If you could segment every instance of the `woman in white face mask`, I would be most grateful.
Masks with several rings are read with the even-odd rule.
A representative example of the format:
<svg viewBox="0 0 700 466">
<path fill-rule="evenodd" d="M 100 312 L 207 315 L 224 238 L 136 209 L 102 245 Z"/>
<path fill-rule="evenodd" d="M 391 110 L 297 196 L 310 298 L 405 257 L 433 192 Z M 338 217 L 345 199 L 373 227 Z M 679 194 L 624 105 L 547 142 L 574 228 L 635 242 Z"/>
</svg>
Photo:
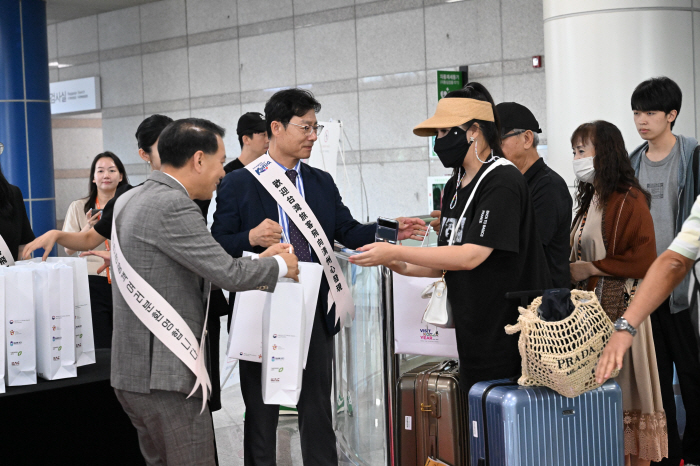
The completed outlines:
<svg viewBox="0 0 700 466">
<path fill-rule="evenodd" d="M 636 334 L 632 346 L 625 356 L 625 365 L 616 379 L 623 391 L 623 402 L 627 464 L 640 465 L 660 460 L 667 455 L 667 438 L 650 319 L 646 319 L 638 329 L 627 329 L 623 317 L 639 283 L 656 256 L 656 249 L 653 223 L 649 208 L 652 196 L 641 188 L 629 160 L 621 133 L 617 127 L 604 121 L 582 124 L 572 135 L 571 142 L 574 153 L 573 168 L 579 183 L 576 197 L 578 209 L 571 230 L 571 279 L 575 288 L 595 291 L 606 313 L 618 331 L 629 331 Z"/>
</svg>

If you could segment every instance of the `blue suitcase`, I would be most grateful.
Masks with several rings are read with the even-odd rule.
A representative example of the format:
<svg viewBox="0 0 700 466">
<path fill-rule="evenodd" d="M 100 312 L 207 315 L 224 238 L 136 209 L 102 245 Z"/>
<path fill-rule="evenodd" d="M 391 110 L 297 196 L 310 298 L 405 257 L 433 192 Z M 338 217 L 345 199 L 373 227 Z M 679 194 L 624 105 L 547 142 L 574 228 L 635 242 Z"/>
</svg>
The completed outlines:
<svg viewBox="0 0 700 466">
<path fill-rule="evenodd" d="M 611 379 L 597 389 L 585 393 L 575 398 L 567 398 L 545 387 L 523 387 L 508 379 L 476 383 L 468 393 L 471 466 L 624 466 L 624 452 L 622 398 L 620 387 Z"/>
</svg>

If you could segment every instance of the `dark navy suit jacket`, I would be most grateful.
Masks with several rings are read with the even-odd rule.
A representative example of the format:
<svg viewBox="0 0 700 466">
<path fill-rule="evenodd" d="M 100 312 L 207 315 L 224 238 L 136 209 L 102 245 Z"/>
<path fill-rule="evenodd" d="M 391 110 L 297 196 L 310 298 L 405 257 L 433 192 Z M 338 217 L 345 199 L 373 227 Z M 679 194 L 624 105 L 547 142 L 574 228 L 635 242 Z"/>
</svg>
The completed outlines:
<svg viewBox="0 0 700 466">
<path fill-rule="evenodd" d="M 240 258 L 245 250 L 261 254 L 265 248 L 251 246 L 249 242 L 249 232 L 267 218 L 279 222 L 279 216 L 277 204 L 267 191 L 253 176 L 247 169 L 230 172 L 220 183 L 217 194 L 217 206 L 211 231 L 212 235 L 231 256 Z M 376 224 L 361 224 L 353 218 L 349 210 L 343 203 L 336 185 L 330 174 L 302 163 L 300 167 L 306 201 L 320 223 L 331 245 L 336 241 L 352 249 L 374 242 Z M 335 335 L 339 330 L 339 324 L 336 325 L 334 312 L 326 314 L 329 286 L 324 273 L 319 294 L 319 311 L 325 314 L 326 325 L 330 333 Z M 313 262 L 320 263 L 318 258 L 312 249 Z"/>
</svg>

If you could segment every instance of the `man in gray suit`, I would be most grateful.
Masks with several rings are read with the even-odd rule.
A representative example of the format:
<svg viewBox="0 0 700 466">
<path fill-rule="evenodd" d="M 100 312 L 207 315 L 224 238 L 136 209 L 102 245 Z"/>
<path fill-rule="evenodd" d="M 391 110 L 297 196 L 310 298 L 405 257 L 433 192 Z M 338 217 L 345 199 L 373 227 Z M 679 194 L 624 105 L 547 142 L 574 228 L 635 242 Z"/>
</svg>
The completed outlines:
<svg viewBox="0 0 700 466">
<path fill-rule="evenodd" d="M 224 129 L 206 120 L 186 119 L 173 122 L 161 133 L 158 145 L 163 171 L 154 171 L 143 185 L 128 200 L 125 195 L 116 203 L 113 235 L 117 235 L 123 260 L 177 311 L 196 336 L 201 336 L 205 318 L 207 296 L 210 282 L 233 292 L 256 289 L 273 292 L 279 277 L 288 276 L 296 279 L 298 272 L 296 256 L 285 252 L 290 245 L 274 245 L 256 258 L 234 259 L 212 238 L 193 199 L 209 199 L 224 174 L 225 149 L 223 141 Z M 207 407 L 201 415 L 202 392 L 200 387 L 191 398 L 187 398 L 195 383 L 194 373 L 142 323 L 122 295 L 117 284 L 119 273 L 112 278 L 114 302 L 114 327 L 112 349 L 111 383 L 121 404 L 137 430 L 142 453 L 148 465 L 213 465 L 216 459 L 211 415 Z"/>
</svg>

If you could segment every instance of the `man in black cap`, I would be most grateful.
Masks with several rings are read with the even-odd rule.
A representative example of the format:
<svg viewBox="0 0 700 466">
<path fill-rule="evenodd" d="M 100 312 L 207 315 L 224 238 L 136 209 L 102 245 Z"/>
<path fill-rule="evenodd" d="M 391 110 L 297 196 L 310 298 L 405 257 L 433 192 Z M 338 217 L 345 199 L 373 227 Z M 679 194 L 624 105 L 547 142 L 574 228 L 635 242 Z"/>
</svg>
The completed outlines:
<svg viewBox="0 0 700 466">
<path fill-rule="evenodd" d="M 530 110 L 523 105 L 513 102 L 505 102 L 497 105 L 496 109 L 500 118 L 502 133 L 502 142 L 501 147 L 506 158 L 514 164 L 526 178 L 532 199 L 538 231 L 548 263 L 555 288 L 570 288 L 569 258 L 570 252 L 570 229 L 572 218 L 572 198 L 564 179 L 544 163 L 537 151 L 539 140 L 538 134 L 542 132 L 536 119 Z"/>
<path fill-rule="evenodd" d="M 266 124 L 263 114 L 256 112 L 249 112 L 244 114 L 239 118 L 237 126 L 237 132 L 239 141 L 241 148 L 241 153 L 239 157 L 225 166 L 224 169 L 227 173 L 242 168 L 267 152 L 269 145 L 269 140 L 266 128 Z"/>
</svg>

